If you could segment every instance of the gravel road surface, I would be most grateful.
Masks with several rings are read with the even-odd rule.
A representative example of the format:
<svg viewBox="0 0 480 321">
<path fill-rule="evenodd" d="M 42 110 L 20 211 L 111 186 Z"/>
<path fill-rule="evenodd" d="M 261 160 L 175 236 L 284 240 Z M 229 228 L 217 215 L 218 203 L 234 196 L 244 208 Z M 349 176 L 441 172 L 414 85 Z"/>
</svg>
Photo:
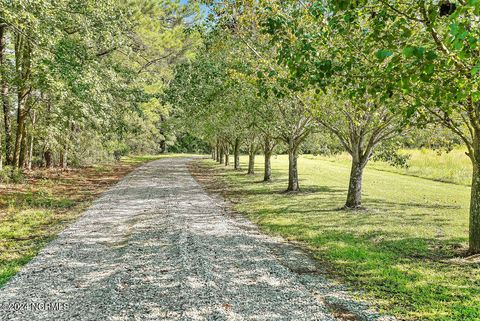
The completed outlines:
<svg viewBox="0 0 480 321">
<path fill-rule="evenodd" d="M 188 159 L 171 158 L 148 163 L 130 174 L 96 201 L 79 220 L 65 230 L 0 291 L 0 320 L 193 320 L 336 320 L 325 306 L 301 281 L 301 277 L 283 264 L 271 248 L 278 241 L 264 236 L 250 223 L 243 219 L 232 217 L 193 179 L 187 169 Z"/>
</svg>

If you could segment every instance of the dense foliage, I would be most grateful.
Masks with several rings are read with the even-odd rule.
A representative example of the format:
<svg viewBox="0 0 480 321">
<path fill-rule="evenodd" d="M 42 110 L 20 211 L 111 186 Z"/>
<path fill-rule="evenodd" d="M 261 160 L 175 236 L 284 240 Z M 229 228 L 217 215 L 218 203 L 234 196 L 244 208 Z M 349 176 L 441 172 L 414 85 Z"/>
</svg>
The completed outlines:
<svg viewBox="0 0 480 321">
<path fill-rule="evenodd" d="M 0 7 L 0 64 L 3 119 L 1 160 L 4 164 L 16 168 L 30 168 L 34 166 L 62 166 L 91 163 L 131 153 L 160 152 L 175 140 L 170 133 L 165 131 L 163 123 L 170 113 L 170 107 L 160 102 L 159 98 L 171 76 L 173 66 L 181 61 L 191 59 L 198 42 L 198 35 L 190 28 L 199 17 L 199 8 L 195 5 L 181 5 L 179 1 L 128 0 L 74 1 L 70 0 L 12 1 L 3 0 Z"/>
</svg>

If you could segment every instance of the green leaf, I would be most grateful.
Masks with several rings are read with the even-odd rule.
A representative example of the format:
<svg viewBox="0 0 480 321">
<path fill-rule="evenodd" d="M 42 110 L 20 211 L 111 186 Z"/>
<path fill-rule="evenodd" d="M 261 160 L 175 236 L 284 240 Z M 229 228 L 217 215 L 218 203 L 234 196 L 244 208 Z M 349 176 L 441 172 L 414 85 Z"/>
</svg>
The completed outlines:
<svg viewBox="0 0 480 321">
<path fill-rule="evenodd" d="M 388 50 L 380 50 L 376 52 L 376 57 L 382 61 L 389 57 L 393 55 L 393 52 Z"/>
<path fill-rule="evenodd" d="M 402 52 L 403 54 L 406 58 L 410 58 L 414 55 L 415 49 L 414 47 L 405 47 Z"/>
<path fill-rule="evenodd" d="M 480 71 L 480 65 L 475 66 L 473 69 L 472 67 L 471 74 L 473 76 L 479 75 L 478 74 Z"/>
</svg>

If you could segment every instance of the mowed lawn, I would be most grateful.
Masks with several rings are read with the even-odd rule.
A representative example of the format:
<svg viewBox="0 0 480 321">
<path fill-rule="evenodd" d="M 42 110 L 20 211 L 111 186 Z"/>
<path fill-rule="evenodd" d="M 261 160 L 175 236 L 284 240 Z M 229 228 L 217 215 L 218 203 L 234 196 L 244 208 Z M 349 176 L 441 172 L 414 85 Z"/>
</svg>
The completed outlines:
<svg viewBox="0 0 480 321">
<path fill-rule="evenodd" d="M 288 161 L 286 156 L 273 157 L 272 162 L 274 182 L 262 183 L 263 158 L 257 157 L 256 176 L 247 176 L 244 171 L 236 172 L 210 160 L 202 160 L 202 166 L 227 183 L 228 196 L 233 202 L 236 210 L 245 214 L 266 232 L 300 242 L 312 250 L 317 259 L 324 262 L 331 276 L 346 283 L 359 292 L 361 296 L 377 303 L 382 310 L 406 320 L 480 320 L 480 262 L 462 258 L 467 248 L 469 187 L 465 185 L 439 182 L 439 176 L 428 179 L 392 172 L 383 164 L 373 164 L 377 169 L 367 167 L 364 177 L 364 204 L 368 210 L 358 212 L 340 210 L 345 201 L 349 174 L 349 161 L 305 155 L 299 159 L 299 173 L 302 192 L 298 194 L 286 194 Z M 468 162 L 455 163 L 456 171 L 463 170 Z M 247 158 L 242 156 L 242 166 L 246 167 Z M 429 177 L 428 170 L 419 174 Z M 436 167 L 429 161 L 429 167 Z"/>
</svg>

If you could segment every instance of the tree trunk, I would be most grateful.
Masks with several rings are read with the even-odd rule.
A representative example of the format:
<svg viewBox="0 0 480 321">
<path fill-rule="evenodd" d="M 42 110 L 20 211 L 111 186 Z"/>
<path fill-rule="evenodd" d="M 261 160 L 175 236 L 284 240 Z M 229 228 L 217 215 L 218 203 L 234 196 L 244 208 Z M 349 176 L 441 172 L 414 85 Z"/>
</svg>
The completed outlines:
<svg viewBox="0 0 480 321">
<path fill-rule="evenodd" d="M 60 156 L 60 165 L 62 169 L 66 169 L 68 165 L 67 160 L 67 149 L 65 148 L 61 151 Z"/>
<path fill-rule="evenodd" d="M 265 159 L 264 160 L 264 182 L 268 182 L 271 181 L 271 160 L 272 152 L 270 151 L 266 151 L 264 154 Z"/>
<path fill-rule="evenodd" d="M 10 111 L 9 88 L 7 82 L 2 82 L 2 101 L 4 117 L 5 143 L 5 161 L 7 165 L 12 165 L 12 143 L 11 122 Z"/>
<path fill-rule="evenodd" d="M 358 160 L 354 159 L 352 162 L 348 192 L 346 203 L 344 207 L 346 209 L 357 209 L 361 207 L 362 199 L 362 182 L 363 172 L 365 164 Z"/>
<path fill-rule="evenodd" d="M 298 146 L 296 146 L 292 143 L 288 144 L 290 145 L 288 150 L 289 160 L 289 172 L 288 185 L 287 192 L 296 192 L 300 190 L 299 186 L 298 173 L 297 161 L 298 159 Z"/>
<path fill-rule="evenodd" d="M 237 170 L 241 170 L 240 163 L 240 139 L 238 138 L 235 139 L 234 150 L 234 169 Z"/>
<path fill-rule="evenodd" d="M 15 140 L 15 144 L 13 154 L 13 166 L 18 169 L 21 165 L 20 160 L 23 138 L 24 131 L 25 127 L 25 116 L 23 111 L 23 107 L 19 104 L 23 104 L 20 101 L 19 103 L 17 121 L 17 131 Z"/>
<path fill-rule="evenodd" d="M 224 161 L 225 166 L 229 166 L 230 165 L 229 150 L 228 145 L 225 149 L 224 155 L 225 157 L 225 163 Z"/>
<path fill-rule="evenodd" d="M 21 136 L 20 151 L 18 165 L 19 168 L 25 168 L 26 166 L 27 152 L 27 148 L 26 127 L 24 124 L 23 129 L 23 131 Z"/>
<path fill-rule="evenodd" d="M 29 148 L 27 165 L 27 169 L 30 170 L 32 169 L 32 165 L 34 146 L 34 136 L 33 132 L 35 127 L 36 121 L 36 113 L 34 110 L 32 113 L 32 126 L 30 136 Z"/>
<path fill-rule="evenodd" d="M 480 254 L 480 138 L 477 132 L 474 138 L 473 155 L 471 157 L 473 168 L 472 179 L 471 194 L 470 209 L 469 232 L 469 254 Z"/>
<path fill-rule="evenodd" d="M 216 158 L 216 147 L 214 146 L 212 146 L 211 153 L 212 160 L 215 160 Z"/>
<path fill-rule="evenodd" d="M 21 166 L 20 161 L 20 156 L 22 145 L 22 137 L 24 133 L 26 116 L 27 116 L 26 105 L 29 99 L 30 88 L 28 88 L 28 82 L 30 78 L 31 49 L 29 41 L 25 41 L 24 35 L 18 35 L 17 33 L 15 41 L 15 65 L 17 77 L 19 78 L 19 83 L 17 93 L 17 128 L 14 151 L 13 154 L 13 166 L 17 168 Z"/>
<path fill-rule="evenodd" d="M 223 147 L 220 147 L 220 151 L 218 161 L 221 165 L 224 159 L 224 151 Z"/>
<path fill-rule="evenodd" d="M 254 148 L 252 146 L 249 150 L 249 157 L 248 170 L 247 174 L 250 175 L 254 175 L 255 173 L 255 160 L 256 152 Z"/>
<path fill-rule="evenodd" d="M 52 168 L 53 166 L 53 164 L 52 153 L 50 149 L 48 149 L 44 152 L 45 166 L 47 168 Z"/>
<path fill-rule="evenodd" d="M 0 170 L 3 170 L 3 152 L 1 144 L 2 142 L 1 133 L 0 136 Z"/>
<path fill-rule="evenodd" d="M 11 149 L 12 145 L 11 136 L 11 124 L 10 111 L 11 111 L 9 95 L 9 89 L 8 82 L 5 75 L 3 71 L 1 79 L 1 99 L 2 103 L 4 120 L 5 140 L 5 161 L 6 165 L 12 165 L 12 153 Z M 0 29 L 0 68 L 4 68 L 5 55 L 6 45 L 6 29 L 3 25 Z"/>
<path fill-rule="evenodd" d="M 271 157 L 275 146 L 275 142 L 271 139 L 267 135 L 264 139 L 264 182 L 267 182 L 271 181 Z"/>
<path fill-rule="evenodd" d="M 166 143 L 165 139 L 161 139 L 160 142 L 160 154 L 165 154 L 167 150 Z"/>
<path fill-rule="evenodd" d="M 34 140 L 34 136 L 32 133 L 30 136 L 30 143 L 28 157 L 27 169 L 30 170 L 32 169 L 33 153 Z"/>
</svg>

